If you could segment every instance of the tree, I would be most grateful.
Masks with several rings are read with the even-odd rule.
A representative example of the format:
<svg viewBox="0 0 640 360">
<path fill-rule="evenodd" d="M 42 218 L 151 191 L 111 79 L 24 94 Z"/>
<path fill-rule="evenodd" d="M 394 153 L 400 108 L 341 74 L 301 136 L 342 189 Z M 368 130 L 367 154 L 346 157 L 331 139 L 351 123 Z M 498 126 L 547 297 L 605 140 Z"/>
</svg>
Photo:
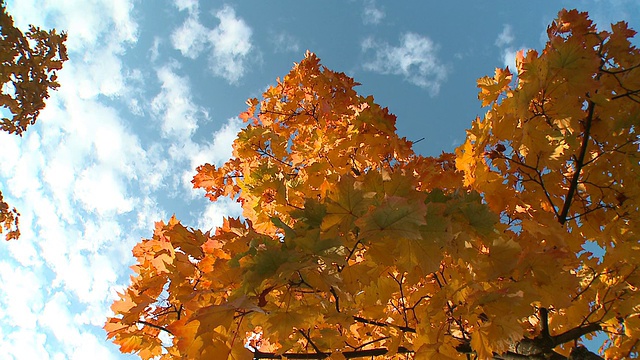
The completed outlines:
<svg viewBox="0 0 640 360">
<path fill-rule="evenodd" d="M 479 79 L 480 98 L 488 113 L 474 121 L 464 144 L 453 154 L 444 153 L 437 158 L 414 155 L 409 141 L 396 135 L 395 117 L 368 97 L 357 95 L 353 78 L 324 68 L 311 52 L 285 76 L 263 94 L 263 100 L 251 99 L 242 117 L 247 124 L 233 143 L 233 158 L 218 168 L 208 163 L 199 167 L 193 181 L 213 201 L 225 195 L 242 204 L 244 219 L 228 218 L 213 234 L 185 227 L 175 218 L 157 224 L 152 238 L 135 245 L 132 283 L 112 306 L 114 313 L 104 328 L 123 352 L 136 352 L 143 358 L 235 358 L 339 359 L 383 355 L 387 358 L 444 359 L 573 359 L 601 358 L 582 347 L 582 339 L 602 330 L 609 337 L 603 349 L 606 359 L 637 357 L 640 340 L 640 248 L 638 238 L 640 87 L 640 52 L 628 42 L 635 33 L 623 23 L 614 24 L 610 32 L 597 30 L 585 13 L 563 10 L 548 29 L 549 41 L 541 53 L 532 50 L 518 55 L 516 77 L 507 69 L 497 69 L 494 77 Z M 591 253 L 596 245 L 604 250 L 601 257 Z"/>
<path fill-rule="evenodd" d="M 24 34 L 14 25 L 12 17 L 8 14 L 3 0 L 0 1 L 0 107 L 11 113 L 12 118 L 2 117 L 0 124 L 0 129 L 11 134 L 22 135 L 29 125 L 33 125 L 36 121 L 40 111 L 45 107 L 45 100 L 49 97 L 48 93 L 49 89 L 56 89 L 59 85 L 56 80 L 56 70 L 60 70 L 64 61 L 68 59 L 65 46 L 66 34 L 58 34 L 55 30 L 45 31 L 33 26 Z M 18 227 L 18 212 L 3 200 L 3 195 L 0 191 L 0 233 L 7 230 L 6 239 L 17 239 L 20 233 Z"/>
</svg>

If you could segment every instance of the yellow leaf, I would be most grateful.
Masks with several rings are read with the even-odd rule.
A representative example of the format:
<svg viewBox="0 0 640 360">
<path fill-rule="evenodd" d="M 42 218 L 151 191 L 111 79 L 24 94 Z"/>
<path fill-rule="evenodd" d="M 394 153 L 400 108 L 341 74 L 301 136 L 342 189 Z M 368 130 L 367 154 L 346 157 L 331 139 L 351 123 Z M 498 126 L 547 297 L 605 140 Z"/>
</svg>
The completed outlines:
<svg viewBox="0 0 640 360">
<path fill-rule="evenodd" d="M 492 339 L 490 339 L 486 329 L 481 326 L 476 331 L 472 333 L 471 344 L 472 349 L 476 352 L 479 359 L 489 359 L 493 358 L 493 352 Z"/>
<path fill-rule="evenodd" d="M 632 338 L 639 339 L 640 337 L 640 316 L 639 314 L 635 314 L 626 318 L 624 321 L 625 331 L 625 335 L 626 335 Z"/>
</svg>

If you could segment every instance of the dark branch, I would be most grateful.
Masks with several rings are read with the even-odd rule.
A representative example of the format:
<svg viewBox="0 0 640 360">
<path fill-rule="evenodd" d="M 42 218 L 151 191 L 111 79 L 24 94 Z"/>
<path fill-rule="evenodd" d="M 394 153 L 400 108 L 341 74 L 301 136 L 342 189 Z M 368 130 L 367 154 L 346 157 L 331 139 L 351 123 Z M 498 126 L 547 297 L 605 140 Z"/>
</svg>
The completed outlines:
<svg viewBox="0 0 640 360">
<path fill-rule="evenodd" d="M 396 326 L 396 325 L 383 322 L 380 322 L 363 318 L 362 317 L 354 316 L 353 319 L 357 322 L 373 325 L 385 327 L 391 326 L 396 327 L 400 330 L 406 332 L 412 333 L 416 333 L 416 330 L 413 328 L 405 326 Z"/>
<path fill-rule="evenodd" d="M 286 353 L 282 355 L 278 355 L 274 353 L 264 353 L 257 350 L 254 354 L 254 360 L 261 359 L 280 359 L 284 358 L 289 359 L 323 359 L 328 358 L 331 354 L 305 353 Z M 386 348 L 377 348 L 373 349 L 350 351 L 345 351 L 341 354 L 347 359 L 361 358 L 364 357 L 381 356 L 386 354 L 390 351 Z M 406 354 L 413 353 L 413 351 L 403 347 L 399 347 L 397 351 L 398 354 Z"/>
<path fill-rule="evenodd" d="M 560 213 L 558 220 L 562 226 L 566 222 L 573 198 L 577 190 L 579 178 L 583 167 L 589 141 L 591 127 L 595 110 L 595 103 L 589 100 L 588 113 L 585 122 L 585 127 L 580 152 L 575 160 L 576 166 L 575 172 L 571 181 L 570 186 L 565 199 L 564 205 Z"/>
<path fill-rule="evenodd" d="M 161 326 L 149 322 L 142 320 L 138 320 L 140 321 L 136 321 L 136 323 L 154 328 L 159 330 L 164 331 L 171 335 L 174 335 L 171 331 Z"/>
<path fill-rule="evenodd" d="M 317 355 L 325 355 L 325 357 L 329 356 L 330 355 L 329 353 L 325 353 L 320 350 L 311 339 L 305 332 L 299 329 L 298 331 L 307 341 L 313 348 Z"/>
<path fill-rule="evenodd" d="M 574 328 L 563 333 L 552 337 L 555 346 L 563 344 L 578 339 L 583 336 L 589 333 L 597 331 L 602 329 L 598 323 L 592 323 L 590 324 Z"/>
<path fill-rule="evenodd" d="M 335 307 L 337 312 L 340 313 L 340 305 L 339 298 L 336 291 L 334 287 L 333 286 L 330 288 L 330 292 L 333 296 L 335 300 Z"/>
<path fill-rule="evenodd" d="M 543 307 L 539 309 L 540 317 L 540 321 L 542 326 L 541 333 L 542 338 L 546 340 L 551 339 L 549 328 L 548 309 L 547 309 Z"/>
</svg>

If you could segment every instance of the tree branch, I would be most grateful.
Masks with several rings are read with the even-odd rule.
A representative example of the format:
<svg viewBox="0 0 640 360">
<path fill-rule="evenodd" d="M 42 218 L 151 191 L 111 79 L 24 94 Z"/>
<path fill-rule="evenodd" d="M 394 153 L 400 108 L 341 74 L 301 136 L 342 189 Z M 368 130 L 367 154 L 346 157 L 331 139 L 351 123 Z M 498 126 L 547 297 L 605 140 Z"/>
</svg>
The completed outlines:
<svg viewBox="0 0 640 360">
<path fill-rule="evenodd" d="M 161 326 L 149 322 L 142 320 L 136 321 L 137 324 L 139 324 L 151 327 L 159 330 L 164 331 L 171 335 L 174 335 L 171 331 Z"/>
<path fill-rule="evenodd" d="M 256 351 L 254 354 L 254 360 L 261 359 L 284 359 L 282 358 L 291 359 L 323 359 L 327 358 L 332 354 L 320 353 L 286 353 L 282 355 L 278 355 L 274 353 L 267 353 Z M 386 354 L 390 351 L 386 348 L 377 348 L 373 349 L 350 351 L 344 351 L 340 353 L 347 359 L 350 359 L 366 357 L 381 356 Z M 406 354 L 413 353 L 413 351 L 403 347 L 399 347 L 397 351 L 398 354 Z"/>
<path fill-rule="evenodd" d="M 585 122 L 585 128 L 582 142 L 579 154 L 575 160 L 576 166 L 575 172 L 571 181 L 564 204 L 559 216 L 558 220 L 563 226 L 566 221 L 572 201 L 578 186 L 578 181 L 580 177 L 581 171 L 584 165 L 584 161 L 587 151 L 590 135 L 591 126 L 595 110 L 595 102 L 589 101 L 588 113 Z"/>
<path fill-rule="evenodd" d="M 552 339 L 551 338 L 549 328 L 548 309 L 543 307 L 542 306 L 539 310 L 540 316 L 540 321 L 542 326 L 541 333 L 541 337 L 546 340 Z"/>
<path fill-rule="evenodd" d="M 322 352 L 315 344 L 311 339 L 305 332 L 300 329 L 298 329 L 298 331 L 307 341 L 313 348 L 317 355 L 325 355 L 325 357 L 329 356 L 330 354 Z"/>
<path fill-rule="evenodd" d="M 392 327 L 396 327 L 400 330 L 406 332 L 412 333 L 416 333 L 416 329 L 406 326 L 399 326 L 392 324 L 370 320 L 357 316 L 353 316 L 353 319 L 357 322 L 373 325 L 385 327 L 392 326 Z"/>
<path fill-rule="evenodd" d="M 578 339 L 584 335 L 593 332 L 597 331 L 602 329 L 599 323 L 591 323 L 590 324 L 574 328 L 563 333 L 552 337 L 553 342 L 555 346 L 559 345 Z"/>
</svg>

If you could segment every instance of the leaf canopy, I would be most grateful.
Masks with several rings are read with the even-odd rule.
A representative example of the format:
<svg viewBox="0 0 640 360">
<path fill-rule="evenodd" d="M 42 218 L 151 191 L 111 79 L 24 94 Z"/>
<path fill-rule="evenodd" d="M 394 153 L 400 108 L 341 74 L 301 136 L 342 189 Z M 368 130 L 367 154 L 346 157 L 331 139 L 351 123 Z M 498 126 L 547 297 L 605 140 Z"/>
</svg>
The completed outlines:
<svg viewBox="0 0 640 360">
<path fill-rule="evenodd" d="M 220 167 L 204 164 L 192 182 L 205 190 L 212 201 L 226 195 L 242 203 L 244 219 L 228 219 L 212 234 L 186 228 L 175 219 L 158 223 L 153 237 L 138 244 L 133 252 L 138 260 L 131 284 L 113 305 L 114 314 L 105 327 L 109 336 L 127 352 L 137 352 L 144 358 L 196 358 L 215 353 L 217 358 L 349 358 L 378 355 L 397 357 L 412 354 L 416 359 L 573 358 L 587 351 L 579 345 L 582 337 L 604 329 L 609 338 L 603 353 L 610 359 L 637 356 L 640 276 L 638 235 L 640 80 L 640 55 L 627 39 L 636 34 L 620 22 L 609 31 L 598 31 L 585 13 L 563 10 L 548 29 L 549 40 L 543 52 L 529 51 L 518 55 L 517 73 L 498 68 L 494 77 L 479 79 L 480 98 L 488 113 L 473 122 L 465 143 L 453 153 L 434 158 L 413 154 L 410 142 L 395 135 L 395 117 L 368 97 L 357 95 L 353 78 L 324 68 L 311 52 L 285 76 L 264 92 L 262 100 L 249 99 L 248 110 L 240 115 L 247 124 L 233 143 L 234 157 Z M 593 241 L 606 251 L 602 258 L 593 257 L 585 248 Z M 160 330 L 170 334 L 170 345 L 157 340 Z"/>
</svg>

